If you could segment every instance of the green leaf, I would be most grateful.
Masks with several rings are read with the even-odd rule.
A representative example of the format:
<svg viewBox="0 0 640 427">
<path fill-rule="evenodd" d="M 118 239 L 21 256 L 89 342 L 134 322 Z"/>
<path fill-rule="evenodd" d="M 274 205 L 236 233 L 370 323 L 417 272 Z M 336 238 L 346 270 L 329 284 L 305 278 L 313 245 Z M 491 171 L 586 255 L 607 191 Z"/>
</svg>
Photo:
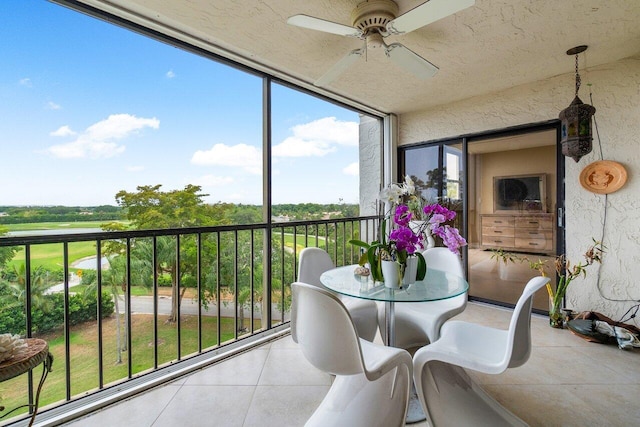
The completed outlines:
<svg viewBox="0 0 640 427">
<path fill-rule="evenodd" d="M 363 241 L 357 239 L 353 239 L 348 241 L 349 244 L 367 249 L 371 246 L 367 243 Z"/>
<path fill-rule="evenodd" d="M 418 280 L 422 280 L 425 278 L 427 270 L 426 260 L 424 259 L 423 254 L 419 252 L 415 254 L 418 258 L 417 274 L 416 279 Z"/>
</svg>

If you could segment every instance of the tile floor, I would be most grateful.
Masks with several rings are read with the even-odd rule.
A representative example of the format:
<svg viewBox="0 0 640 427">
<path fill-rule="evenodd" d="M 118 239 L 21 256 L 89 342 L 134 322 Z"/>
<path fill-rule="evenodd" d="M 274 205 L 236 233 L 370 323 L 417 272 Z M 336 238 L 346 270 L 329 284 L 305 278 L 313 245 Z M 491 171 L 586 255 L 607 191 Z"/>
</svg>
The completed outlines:
<svg viewBox="0 0 640 427">
<path fill-rule="evenodd" d="M 306 361 L 294 342 L 288 336 L 197 372 L 174 382 L 67 424 L 72 427 L 125 426 L 181 427 L 198 426 L 303 426 L 330 387 L 330 377 L 314 368 Z M 640 396 L 640 350 L 623 351 L 614 346 L 591 343 L 572 335 L 569 331 L 549 328 L 547 317 L 534 315 L 532 319 L 533 350 L 529 363 L 499 375 L 470 374 L 495 398 L 531 426 L 625 426 L 640 425 L 640 408 L 635 397 Z M 465 311 L 456 318 L 503 328 L 507 327 L 511 311 L 470 302 Z M 412 425 L 424 427 L 427 422 Z"/>
</svg>

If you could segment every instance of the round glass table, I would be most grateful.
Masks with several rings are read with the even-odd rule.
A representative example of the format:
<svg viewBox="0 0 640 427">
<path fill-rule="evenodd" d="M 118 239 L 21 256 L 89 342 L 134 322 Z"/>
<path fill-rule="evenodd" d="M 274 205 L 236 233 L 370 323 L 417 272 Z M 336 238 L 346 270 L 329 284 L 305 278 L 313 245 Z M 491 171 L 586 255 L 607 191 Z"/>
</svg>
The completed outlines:
<svg viewBox="0 0 640 427">
<path fill-rule="evenodd" d="M 427 267 L 427 273 L 424 279 L 399 289 L 388 288 L 382 283 L 373 281 L 370 276 L 363 276 L 355 275 L 354 272 L 358 265 L 349 265 L 327 271 L 321 275 L 320 280 L 323 285 L 334 292 L 352 297 L 377 301 L 385 302 L 385 324 L 387 341 L 386 345 L 395 347 L 395 315 L 394 311 L 395 303 L 436 301 L 451 298 L 467 292 L 469 287 L 467 281 L 463 278 L 447 272 Z M 406 421 L 408 424 L 423 421 L 426 417 L 420 404 L 414 386 L 410 396 Z"/>
<path fill-rule="evenodd" d="M 371 276 L 363 276 L 355 275 L 354 272 L 358 265 L 350 265 L 329 270 L 322 274 L 320 278 L 321 283 L 329 289 L 340 294 L 363 299 L 385 302 L 387 345 L 394 346 L 394 309 L 395 303 L 433 301 L 451 298 L 467 292 L 468 284 L 464 278 L 437 269 L 429 268 L 424 279 L 399 289 L 386 288 L 382 283 L 372 281 Z"/>
</svg>

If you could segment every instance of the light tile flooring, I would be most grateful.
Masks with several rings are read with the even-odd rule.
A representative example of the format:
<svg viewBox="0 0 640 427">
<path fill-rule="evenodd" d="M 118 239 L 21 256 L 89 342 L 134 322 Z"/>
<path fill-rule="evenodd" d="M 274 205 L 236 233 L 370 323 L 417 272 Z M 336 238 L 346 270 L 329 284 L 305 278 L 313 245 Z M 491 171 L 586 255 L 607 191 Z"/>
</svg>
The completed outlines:
<svg viewBox="0 0 640 427">
<path fill-rule="evenodd" d="M 330 377 L 314 368 L 306 361 L 295 343 L 288 336 L 249 352 L 207 368 L 171 383 L 68 424 L 73 427 L 92 426 L 180 427 L 197 426 L 302 426 L 320 402 L 330 386 Z M 625 426 L 640 425 L 640 406 L 636 403 L 640 392 L 640 350 L 624 351 L 614 346 L 591 343 L 575 336 L 568 331 L 549 328 L 547 317 L 534 315 L 532 319 L 533 352 L 527 364 L 498 375 L 471 374 L 495 398 L 531 426 Z M 511 310 L 471 303 L 457 318 L 503 328 L 507 327 Z M 412 425 L 424 427 L 427 422 Z"/>
</svg>

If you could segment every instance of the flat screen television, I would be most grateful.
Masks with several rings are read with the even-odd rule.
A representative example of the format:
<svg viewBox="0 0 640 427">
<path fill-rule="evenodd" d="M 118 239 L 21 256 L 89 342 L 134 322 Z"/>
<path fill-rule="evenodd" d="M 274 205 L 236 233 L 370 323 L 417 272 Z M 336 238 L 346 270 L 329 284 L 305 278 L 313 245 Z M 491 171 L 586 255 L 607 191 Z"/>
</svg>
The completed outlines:
<svg viewBox="0 0 640 427">
<path fill-rule="evenodd" d="M 494 213 L 510 213 L 514 211 L 524 211 L 547 212 L 546 199 L 546 174 L 533 174 L 531 175 L 499 176 L 493 178 L 494 192 Z"/>
</svg>

